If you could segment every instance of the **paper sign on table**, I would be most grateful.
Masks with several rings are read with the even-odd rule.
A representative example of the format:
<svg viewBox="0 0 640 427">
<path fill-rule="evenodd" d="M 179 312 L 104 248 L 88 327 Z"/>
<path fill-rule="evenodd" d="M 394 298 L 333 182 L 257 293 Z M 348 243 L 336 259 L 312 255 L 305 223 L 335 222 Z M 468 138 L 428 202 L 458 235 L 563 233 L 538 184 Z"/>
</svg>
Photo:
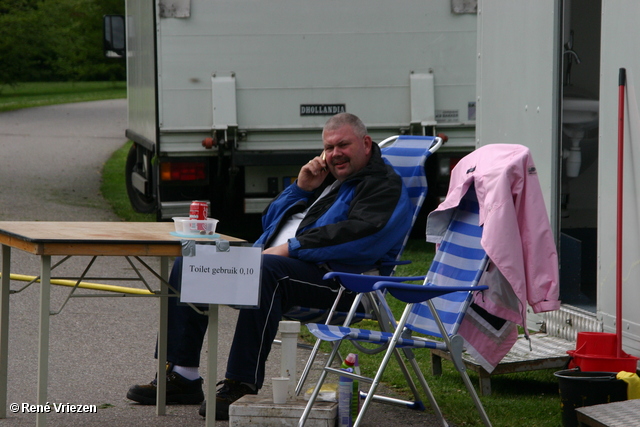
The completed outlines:
<svg viewBox="0 0 640 427">
<path fill-rule="evenodd" d="M 196 255 L 183 257 L 181 302 L 249 306 L 257 306 L 259 300 L 262 253 L 261 247 L 232 247 L 227 251 L 218 251 L 214 245 L 206 245 L 196 244 Z"/>
</svg>

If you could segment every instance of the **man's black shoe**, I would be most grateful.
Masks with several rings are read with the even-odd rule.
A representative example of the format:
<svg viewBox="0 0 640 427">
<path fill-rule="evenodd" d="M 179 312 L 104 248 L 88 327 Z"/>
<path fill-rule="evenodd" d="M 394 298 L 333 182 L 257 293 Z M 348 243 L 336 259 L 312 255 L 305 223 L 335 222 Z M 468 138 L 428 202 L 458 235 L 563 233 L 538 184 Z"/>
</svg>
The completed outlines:
<svg viewBox="0 0 640 427">
<path fill-rule="evenodd" d="M 192 405 L 199 404 L 204 401 L 204 394 L 202 389 L 203 379 L 189 380 L 178 374 L 172 371 L 173 366 L 167 363 L 166 390 L 166 404 L 179 404 Z M 143 385 L 135 385 L 130 388 L 126 396 L 129 399 L 145 405 L 155 405 L 157 393 L 157 381 L 155 378 L 151 383 Z"/>
<path fill-rule="evenodd" d="M 229 420 L 229 408 L 231 404 L 247 394 L 257 394 L 257 391 L 248 385 L 234 380 L 225 379 L 216 384 L 222 386 L 216 393 L 216 420 Z M 205 418 L 206 416 L 206 401 L 202 403 L 198 413 Z"/>
</svg>

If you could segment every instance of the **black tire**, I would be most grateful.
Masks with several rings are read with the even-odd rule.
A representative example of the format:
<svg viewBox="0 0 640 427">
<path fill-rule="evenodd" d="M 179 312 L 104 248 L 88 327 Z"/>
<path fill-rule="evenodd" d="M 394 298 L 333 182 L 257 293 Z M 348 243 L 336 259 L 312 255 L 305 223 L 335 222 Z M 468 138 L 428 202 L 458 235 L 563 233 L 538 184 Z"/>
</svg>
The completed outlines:
<svg viewBox="0 0 640 427">
<path fill-rule="evenodd" d="M 145 165 L 138 161 L 136 144 L 133 144 L 127 156 L 125 170 L 126 189 L 131 205 L 136 212 L 146 214 L 155 212 L 157 208 L 156 200 L 152 195 L 150 196 L 143 194 L 133 187 L 131 176 L 134 171 L 145 177 L 152 184 L 152 172 L 150 160 L 150 156 L 148 156 L 147 164 Z"/>
</svg>

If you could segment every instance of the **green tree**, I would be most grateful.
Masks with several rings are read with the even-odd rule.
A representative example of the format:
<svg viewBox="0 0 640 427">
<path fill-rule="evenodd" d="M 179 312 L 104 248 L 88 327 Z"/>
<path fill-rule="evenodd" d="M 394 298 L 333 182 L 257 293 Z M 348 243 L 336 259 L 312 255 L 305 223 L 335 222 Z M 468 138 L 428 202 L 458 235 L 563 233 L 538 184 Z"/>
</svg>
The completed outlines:
<svg viewBox="0 0 640 427">
<path fill-rule="evenodd" d="M 37 0 L 0 0 L 0 15 L 2 15 L 18 11 L 31 10 L 35 9 L 37 4 Z"/>
<path fill-rule="evenodd" d="M 0 15 L 0 83 L 14 85 L 20 81 L 31 80 L 48 77 L 47 64 L 52 59 L 52 53 L 48 47 L 49 42 L 43 32 L 35 31 L 39 25 L 36 10 L 27 8 Z"/>
<path fill-rule="evenodd" d="M 102 22 L 104 14 L 124 14 L 124 0 L 0 0 L 0 84 L 16 84 L 22 81 L 62 81 L 99 80 L 123 80 L 125 76 L 125 65 L 123 61 L 104 58 L 102 51 Z"/>
<path fill-rule="evenodd" d="M 50 26 L 50 38 L 57 40 L 54 46 L 55 58 L 53 65 L 57 75 L 63 76 L 65 80 L 121 80 L 125 79 L 124 62 L 103 57 L 102 45 L 103 31 L 102 27 L 103 15 L 107 13 L 119 13 L 124 14 L 124 0 L 111 0 L 106 2 L 98 0 L 58 0 L 44 2 L 39 9 L 41 13 L 54 20 Z"/>
</svg>

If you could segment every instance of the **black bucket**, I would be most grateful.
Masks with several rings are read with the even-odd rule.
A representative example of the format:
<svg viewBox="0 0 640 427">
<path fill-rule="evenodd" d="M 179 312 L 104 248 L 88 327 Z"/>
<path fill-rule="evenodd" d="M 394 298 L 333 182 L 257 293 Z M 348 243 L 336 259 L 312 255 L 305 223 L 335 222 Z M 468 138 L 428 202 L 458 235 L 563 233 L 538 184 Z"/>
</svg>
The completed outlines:
<svg viewBox="0 0 640 427">
<path fill-rule="evenodd" d="M 559 389 L 561 404 L 563 426 L 568 427 L 577 427 L 578 425 L 575 409 L 581 407 L 620 401 L 627 400 L 627 384 L 625 381 L 616 379 L 617 372 L 582 372 L 578 370 L 564 370 L 553 373 L 559 380 Z"/>
</svg>

